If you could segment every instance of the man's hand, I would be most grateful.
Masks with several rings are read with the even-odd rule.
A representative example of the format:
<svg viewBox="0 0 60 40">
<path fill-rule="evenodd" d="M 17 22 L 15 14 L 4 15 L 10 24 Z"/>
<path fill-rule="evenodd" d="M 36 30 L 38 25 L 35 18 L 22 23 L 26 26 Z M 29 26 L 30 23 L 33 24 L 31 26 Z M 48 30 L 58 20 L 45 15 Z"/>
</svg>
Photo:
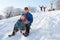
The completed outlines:
<svg viewBox="0 0 60 40">
<path fill-rule="evenodd" d="M 29 24 L 30 23 L 27 19 L 25 23 L 25 24 Z"/>
</svg>

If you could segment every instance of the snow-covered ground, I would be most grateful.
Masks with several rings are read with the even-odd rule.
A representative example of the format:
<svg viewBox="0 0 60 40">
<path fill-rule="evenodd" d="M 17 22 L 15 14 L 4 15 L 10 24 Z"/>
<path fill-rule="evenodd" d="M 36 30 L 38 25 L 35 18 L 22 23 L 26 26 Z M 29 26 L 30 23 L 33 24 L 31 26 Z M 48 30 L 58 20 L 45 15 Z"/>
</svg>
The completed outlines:
<svg viewBox="0 0 60 40">
<path fill-rule="evenodd" d="M 18 33 L 14 36 L 10 38 L 7 36 L 12 33 L 14 26 L 14 25 L 16 22 L 20 17 L 20 16 L 15 17 L 7 19 L 1 20 L 0 21 L 0 40 L 60 40 L 60 11 L 56 11 L 54 12 L 47 12 L 35 13 L 31 13 L 33 14 L 34 20 L 31 26 L 31 31 L 29 36 L 28 37 L 24 37 L 20 32 L 16 32 Z"/>
</svg>

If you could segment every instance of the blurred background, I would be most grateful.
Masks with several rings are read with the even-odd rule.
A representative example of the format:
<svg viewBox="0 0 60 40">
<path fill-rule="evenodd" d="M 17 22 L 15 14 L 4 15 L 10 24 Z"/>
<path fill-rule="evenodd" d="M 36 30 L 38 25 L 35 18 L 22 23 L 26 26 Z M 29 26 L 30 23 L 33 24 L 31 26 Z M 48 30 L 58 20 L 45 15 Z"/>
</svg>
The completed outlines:
<svg viewBox="0 0 60 40">
<path fill-rule="evenodd" d="M 0 0 L 0 20 L 3 19 L 4 19 L 16 16 L 21 15 L 23 12 L 24 7 L 26 7 L 26 5 L 29 9 L 31 13 L 40 12 L 48 12 L 58 10 L 60 10 L 60 0 Z"/>
</svg>

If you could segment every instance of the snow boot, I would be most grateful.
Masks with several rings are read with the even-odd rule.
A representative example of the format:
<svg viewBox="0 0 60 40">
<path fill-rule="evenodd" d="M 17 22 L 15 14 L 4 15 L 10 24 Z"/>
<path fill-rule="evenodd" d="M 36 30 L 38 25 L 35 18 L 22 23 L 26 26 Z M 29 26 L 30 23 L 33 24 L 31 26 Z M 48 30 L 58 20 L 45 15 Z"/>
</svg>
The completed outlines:
<svg viewBox="0 0 60 40">
<path fill-rule="evenodd" d="M 26 38 L 29 34 L 30 33 L 23 33 L 23 34 Z"/>
<path fill-rule="evenodd" d="M 15 36 L 15 32 L 12 33 L 14 34 L 8 35 L 10 37 Z"/>
<path fill-rule="evenodd" d="M 15 36 L 13 35 L 7 35 L 10 37 Z"/>
</svg>

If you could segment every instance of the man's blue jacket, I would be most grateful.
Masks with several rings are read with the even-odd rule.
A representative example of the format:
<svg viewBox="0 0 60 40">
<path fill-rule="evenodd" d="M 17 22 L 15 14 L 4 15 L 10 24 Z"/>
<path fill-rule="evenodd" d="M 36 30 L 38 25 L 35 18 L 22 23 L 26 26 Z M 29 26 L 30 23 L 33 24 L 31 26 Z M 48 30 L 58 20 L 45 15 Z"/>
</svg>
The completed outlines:
<svg viewBox="0 0 60 40">
<path fill-rule="evenodd" d="M 22 14 L 25 15 L 25 16 L 29 22 L 30 26 L 32 24 L 33 20 L 33 15 L 32 14 L 28 12 L 27 14 Z"/>
</svg>

